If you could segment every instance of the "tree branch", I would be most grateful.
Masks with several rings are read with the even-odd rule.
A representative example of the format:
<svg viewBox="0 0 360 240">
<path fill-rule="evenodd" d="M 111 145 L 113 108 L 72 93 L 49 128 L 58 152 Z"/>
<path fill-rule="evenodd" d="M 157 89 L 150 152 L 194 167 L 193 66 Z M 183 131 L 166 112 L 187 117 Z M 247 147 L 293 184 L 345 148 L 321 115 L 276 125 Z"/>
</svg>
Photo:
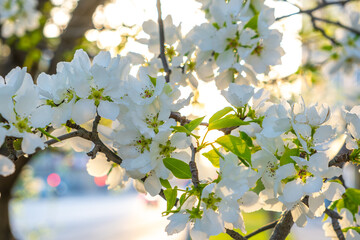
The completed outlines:
<svg viewBox="0 0 360 240">
<path fill-rule="evenodd" d="M 337 213 L 338 212 L 328 209 L 326 209 L 325 212 L 331 219 L 333 228 L 339 240 L 345 240 L 345 238 L 338 220 L 343 218 Z"/>
<path fill-rule="evenodd" d="M 360 0 L 344 0 L 340 1 L 330 1 L 332 2 L 323 1 L 315 7 L 310 9 L 304 10 L 297 6 L 299 8 L 299 12 L 297 12 L 289 14 L 276 18 L 276 21 L 286 18 L 296 15 L 301 14 L 305 14 L 312 15 L 313 13 L 314 12 L 323 8 L 333 5 L 338 5 L 345 6 L 347 3 L 359 1 Z"/>
<path fill-rule="evenodd" d="M 192 177 L 192 181 L 194 185 L 195 189 L 196 187 L 197 189 L 199 182 L 198 170 L 195 161 L 196 149 L 192 143 L 190 146 L 192 152 L 191 161 L 189 163 L 191 173 Z"/>
<path fill-rule="evenodd" d="M 97 133 L 95 134 L 86 130 L 78 125 L 69 121 L 65 125 L 71 128 L 76 129 L 81 133 L 79 133 L 79 137 L 81 137 L 87 140 L 91 141 L 95 144 L 96 150 L 97 151 L 104 153 L 107 157 L 109 161 L 111 161 L 120 165 L 122 163 L 122 159 L 114 152 L 110 149 L 102 142 Z"/>
<path fill-rule="evenodd" d="M 251 233 L 245 236 L 245 238 L 249 238 L 258 234 L 264 231 L 274 228 L 278 222 L 278 220 L 275 221 L 266 225 Z"/>
<path fill-rule="evenodd" d="M 164 26 L 162 18 L 161 7 L 161 5 L 160 0 L 157 0 L 158 21 L 159 29 L 160 48 L 160 54 L 159 56 L 162 62 L 163 67 L 166 74 L 165 76 L 166 82 L 168 82 L 170 81 L 170 77 L 171 71 L 169 68 L 165 53 L 165 41 Z"/>
<path fill-rule="evenodd" d="M 242 236 L 237 232 L 233 230 L 229 229 L 226 229 L 226 233 L 231 237 L 236 240 L 247 240 L 246 238 Z"/>
<path fill-rule="evenodd" d="M 291 211 L 288 211 L 284 212 L 279 220 L 276 225 L 272 234 L 270 238 L 270 240 L 285 240 L 285 239 L 288 235 L 290 233 L 291 227 L 292 227 L 294 223 L 291 213 Z"/>
</svg>

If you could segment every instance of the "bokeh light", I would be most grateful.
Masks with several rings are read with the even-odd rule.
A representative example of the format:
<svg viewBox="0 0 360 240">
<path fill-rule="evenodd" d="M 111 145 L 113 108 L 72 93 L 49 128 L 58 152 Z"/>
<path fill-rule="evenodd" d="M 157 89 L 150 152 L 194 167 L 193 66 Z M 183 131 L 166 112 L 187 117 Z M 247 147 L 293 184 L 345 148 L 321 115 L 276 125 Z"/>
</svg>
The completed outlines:
<svg viewBox="0 0 360 240">
<path fill-rule="evenodd" d="M 106 185 L 107 175 L 105 175 L 101 177 L 94 177 L 94 181 L 97 186 L 102 187 Z"/>
<path fill-rule="evenodd" d="M 52 187 L 56 187 L 61 183 L 61 179 L 59 175 L 55 173 L 52 173 L 48 175 L 47 180 L 48 185 Z"/>
</svg>

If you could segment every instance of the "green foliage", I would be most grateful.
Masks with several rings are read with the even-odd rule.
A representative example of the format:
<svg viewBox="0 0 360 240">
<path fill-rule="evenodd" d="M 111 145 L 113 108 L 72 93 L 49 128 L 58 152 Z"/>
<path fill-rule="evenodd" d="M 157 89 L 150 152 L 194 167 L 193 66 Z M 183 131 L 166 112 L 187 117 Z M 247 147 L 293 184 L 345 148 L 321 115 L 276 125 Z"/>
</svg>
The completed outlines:
<svg viewBox="0 0 360 240">
<path fill-rule="evenodd" d="M 208 152 L 201 154 L 204 156 L 211 162 L 214 167 L 219 168 L 220 166 L 219 160 L 220 162 L 220 156 L 222 156 L 218 154 L 219 152 L 214 149 L 213 149 Z"/>
<path fill-rule="evenodd" d="M 160 182 L 163 187 L 167 188 L 171 188 L 171 186 L 168 180 L 166 179 L 164 179 L 160 178 Z"/>
<path fill-rule="evenodd" d="M 281 156 L 280 161 L 280 166 L 285 165 L 289 163 L 295 163 L 295 161 L 290 157 L 293 156 L 299 156 L 300 152 L 299 149 L 295 148 L 294 149 L 290 149 L 286 147 L 285 146 L 285 151 L 283 155 Z"/>
<path fill-rule="evenodd" d="M 205 116 L 203 117 L 201 117 L 193 120 L 189 123 L 184 125 L 185 128 L 191 132 L 194 130 L 200 125 L 203 120 Z"/>
<path fill-rule="evenodd" d="M 218 111 L 209 119 L 209 123 L 215 122 L 214 121 L 219 119 L 226 115 L 228 113 L 234 110 L 233 109 L 232 107 L 226 107 L 223 109 Z"/>
<path fill-rule="evenodd" d="M 333 210 L 336 208 L 338 212 L 340 212 L 342 208 L 347 208 L 353 215 L 357 213 L 359 208 L 360 202 L 360 190 L 358 189 L 350 188 L 349 187 L 343 195 L 343 198 L 333 202 L 333 203 L 329 208 Z"/>
<path fill-rule="evenodd" d="M 238 156 L 242 163 L 247 166 L 251 165 L 251 151 L 248 146 L 246 142 L 242 139 L 241 138 L 230 135 L 226 135 L 222 137 L 221 137 L 216 140 L 217 143 L 224 147 L 226 151 L 230 151 L 236 155 Z"/>
<path fill-rule="evenodd" d="M 244 27 L 245 28 L 250 28 L 254 30 L 255 31 L 259 30 L 257 29 L 258 27 L 258 19 L 259 15 L 257 14 L 255 14 L 248 22 Z"/>
<path fill-rule="evenodd" d="M 190 168 L 188 164 L 178 159 L 172 158 L 164 158 L 163 161 L 164 164 L 166 168 L 167 168 L 172 172 L 174 176 L 180 179 L 191 179 L 192 175 L 191 174 Z"/>
<path fill-rule="evenodd" d="M 165 190 L 164 189 L 164 194 L 167 201 L 167 210 L 165 215 L 167 215 L 171 212 L 169 212 L 174 206 L 176 202 L 177 196 L 177 187 L 176 187 L 173 189 L 169 188 Z"/>
<path fill-rule="evenodd" d="M 217 129 L 221 129 L 226 128 L 235 127 L 243 125 L 248 125 L 249 123 L 250 122 L 245 122 L 238 118 L 236 115 L 232 114 L 230 115 L 228 115 L 223 118 L 212 121 L 214 122 L 209 123 L 208 129 L 210 130 Z"/>
</svg>

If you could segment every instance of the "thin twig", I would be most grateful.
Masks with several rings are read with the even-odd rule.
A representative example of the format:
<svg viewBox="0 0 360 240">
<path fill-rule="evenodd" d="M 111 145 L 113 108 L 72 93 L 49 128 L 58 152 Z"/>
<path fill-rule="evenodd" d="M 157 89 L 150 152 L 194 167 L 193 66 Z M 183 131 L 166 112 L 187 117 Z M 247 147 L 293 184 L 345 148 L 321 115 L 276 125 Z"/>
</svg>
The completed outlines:
<svg viewBox="0 0 360 240">
<path fill-rule="evenodd" d="M 75 137 L 77 137 L 81 135 L 81 132 L 77 131 L 73 131 L 75 132 L 72 132 L 62 135 L 56 138 L 59 139 L 61 141 Z M 55 139 L 51 139 L 47 141 L 44 143 L 48 146 L 58 143 L 59 142 Z"/>
<path fill-rule="evenodd" d="M 99 134 L 94 134 L 90 132 L 76 124 L 69 121 L 65 125 L 69 127 L 77 130 L 80 131 L 79 136 L 87 140 L 92 141 L 97 149 L 97 151 L 101 152 L 105 154 L 109 161 L 111 161 L 120 165 L 122 163 L 122 159 L 112 150 L 107 147 L 101 140 L 98 135 Z"/>
<path fill-rule="evenodd" d="M 226 229 L 226 233 L 231 237 L 236 240 L 246 240 L 248 239 L 242 236 L 237 232 L 233 230 L 229 229 Z"/>
<path fill-rule="evenodd" d="M 358 35 L 360 35 L 360 31 L 358 30 L 345 25 L 338 21 L 334 21 L 313 16 L 312 18 L 317 21 L 323 22 L 333 25 L 340 27 L 354 33 Z"/>
<path fill-rule="evenodd" d="M 258 234 L 264 231 L 274 228 L 278 222 L 278 220 L 275 221 L 264 226 L 245 236 L 245 238 L 249 238 Z"/>
<path fill-rule="evenodd" d="M 322 3 L 313 8 L 305 10 L 299 8 L 299 11 L 294 13 L 289 14 L 276 18 L 276 21 L 286 18 L 296 15 L 301 14 L 307 14 L 309 15 L 316 11 L 329 6 L 334 5 L 339 5 L 344 6 L 348 3 L 357 1 L 359 0 L 345 0 L 341 1 L 323 2 Z"/>
<path fill-rule="evenodd" d="M 310 15 L 311 19 L 311 22 L 314 29 L 318 31 L 327 39 L 334 45 L 340 45 L 340 43 L 334 38 L 327 34 L 325 30 L 317 25 L 315 17 L 312 15 Z"/>
<path fill-rule="evenodd" d="M 171 71 L 169 68 L 165 53 L 165 41 L 164 26 L 162 18 L 161 7 L 161 5 L 160 0 L 157 0 L 158 21 L 159 29 L 160 47 L 160 54 L 159 56 L 162 62 L 163 67 L 166 74 L 165 76 L 166 82 L 168 82 L 170 81 L 170 77 Z"/>
<path fill-rule="evenodd" d="M 333 229 L 335 232 L 339 240 L 345 240 L 345 238 L 338 220 L 343 218 L 337 213 L 337 212 L 326 208 L 325 213 L 331 218 Z"/>
<path fill-rule="evenodd" d="M 196 187 L 197 189 L 199 182 L 198 170 L 195 161 L 196 149 L 192 143 L 190 146 L 192 152 L 191 161 L 189 163 L 191 173 L 192 177 L 192 181 L 194 185 L 195 189 Z"/>
</svg>

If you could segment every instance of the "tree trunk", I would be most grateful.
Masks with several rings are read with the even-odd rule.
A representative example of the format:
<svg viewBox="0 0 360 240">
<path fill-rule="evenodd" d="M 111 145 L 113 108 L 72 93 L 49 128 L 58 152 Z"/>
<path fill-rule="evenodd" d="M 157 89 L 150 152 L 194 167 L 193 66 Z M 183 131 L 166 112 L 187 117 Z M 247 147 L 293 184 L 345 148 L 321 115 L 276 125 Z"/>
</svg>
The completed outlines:
<svg viewBox="0 0 360 240">
<path fill-rule="evenodd" d="M 5 240 L 10 240 L 15 239 L 11 232 L 9 214 L 9 208 L 10 194 L 6 193 L 7 194 L 2 194 L 0 198 L 0 239 Z"/>
<path fill-rule="evenodd" d="M 31 160 L 31 156 L 29 157 L 25 157 L 23 156 L 16 160 L 15 165 L 15 172 L 11 175 L 7 177 L 4 177 L 0 176 L 0 194 L 1 192 L 0 201 L 0 240 L 10 240 L 15 239 L 12 234 L 10 225 L 9 216 L 9 202 L 11 198 L 11 191 L 16 181 L 24 166 Z"/>
</svg>

